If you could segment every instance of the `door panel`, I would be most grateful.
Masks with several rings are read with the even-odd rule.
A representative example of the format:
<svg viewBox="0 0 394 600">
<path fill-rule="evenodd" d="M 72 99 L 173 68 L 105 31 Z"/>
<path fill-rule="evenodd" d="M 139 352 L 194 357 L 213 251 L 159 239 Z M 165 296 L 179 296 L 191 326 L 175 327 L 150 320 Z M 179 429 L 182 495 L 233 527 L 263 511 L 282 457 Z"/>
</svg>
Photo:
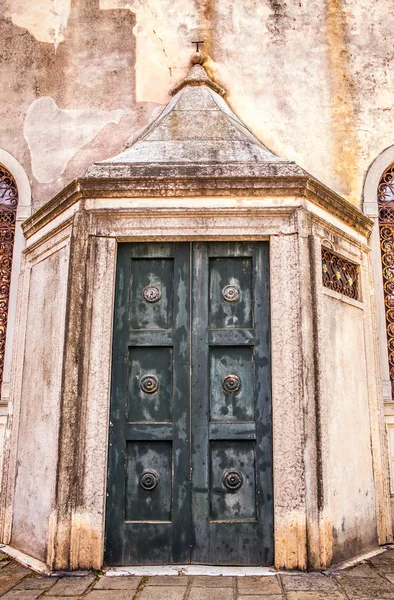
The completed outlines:
<svg viewBox="0 0 394 600">
<path fill-rule="evenodd" d="M 196 243 L 193 247 L 193 270 L 192 407 L 192 561 L 198 563 L 248 565 L 267 565 L 273 563 L 273 523 L 270 347 L 269 322 L 269 272 L 268 243 L 227 243 Z"/>
<path fill-rule="evenodd" d="M 123 244 L 119 246 L 115 303 L 106 539 L 106 561 L 110 564 L 174 564 L 195 563 L 247 565 L 270 565 L 273 561 L 273 526 L 270 344 L 269 323 L 269 264 L 267 243 Z"/>
<path fill-rule="evenodd" d="M 118 251 L 114 328 L 109 460 L 107 506 L 106 549 L 105 560 L 110 564 L 153 564 L 186 563 L 190 562 L 190 432 L 189 423 L 190 389 L 189 377 L 190 361 L 190 244 L 121 244 Z"/>
</svg>

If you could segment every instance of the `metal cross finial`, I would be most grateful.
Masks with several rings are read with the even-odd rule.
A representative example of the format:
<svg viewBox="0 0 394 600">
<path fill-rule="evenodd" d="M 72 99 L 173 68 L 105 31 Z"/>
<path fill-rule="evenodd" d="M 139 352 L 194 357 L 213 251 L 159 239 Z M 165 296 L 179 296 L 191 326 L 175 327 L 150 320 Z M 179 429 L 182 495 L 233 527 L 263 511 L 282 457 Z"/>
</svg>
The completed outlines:
<svg viewBox="0 0 394 600">
<path fill-rule="evenodd" d="M 190 43 L 195 44 L 196 44 L 196 52 L 199 52 L 199 45 L 204 43 L 204 41 L 194 41 Z"/>
</svg>

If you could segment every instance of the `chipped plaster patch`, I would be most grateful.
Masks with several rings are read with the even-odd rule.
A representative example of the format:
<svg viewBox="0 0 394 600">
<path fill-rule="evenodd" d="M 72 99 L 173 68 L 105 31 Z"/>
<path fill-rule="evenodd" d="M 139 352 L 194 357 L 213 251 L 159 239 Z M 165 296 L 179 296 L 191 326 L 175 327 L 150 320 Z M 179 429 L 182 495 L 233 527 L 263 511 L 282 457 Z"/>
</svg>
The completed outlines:
<svg viewBox="0 0 394 600">
<path fill-rule="evenodd" d="M 145 1 L 137 0 L 100 0 L 100 9 L 128 9 L 136 15 L 136 24 L 133 31 L 136 38 L 136 102 L 152 102 L 164 104 L 168 103 L 168 91 L 186 75 L 189 67 L 189 57 L 193 48 L 190 43 L 194 35 L 201 27 L 199 12 L 195 7 L 194 3 L 187 0 L 149 0 Z"/>
<path fill-rule="evenodd" d="M 107 124 L 112 123 L 118 124 L 125 111 L 121 109 L 110 111 L 92 109 L 72 110 L 60 109 L 51 97 L 42 97 L 31 104 L 27 112 L 24 125 L 24 136 L 30 149 L 33 174 L 40 183 L 48 183 L 58 178 L 65 170 L 68 163 L 82 147 L 89 143 Z"/>
<path fill-rule="evenodd" d="M 5 16 L 11 19 L 14 25 L 27 29 L 38 41 L 42 42 L 53 43 L 56 49 L 60 42 L 64 42 L 64 32 L 67 26 L 71 5 L 71 0 L 37 0 L 27 3 L 26 0 L 6 0 L 6 7 Z"/>
</svg>

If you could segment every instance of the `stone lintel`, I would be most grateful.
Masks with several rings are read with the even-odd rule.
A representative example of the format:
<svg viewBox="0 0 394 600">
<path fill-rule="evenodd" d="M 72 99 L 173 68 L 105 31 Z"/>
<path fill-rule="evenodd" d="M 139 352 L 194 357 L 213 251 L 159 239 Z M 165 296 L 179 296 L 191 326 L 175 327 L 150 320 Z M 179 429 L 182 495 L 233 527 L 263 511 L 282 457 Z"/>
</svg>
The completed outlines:
<svg viewBox="0 0 394 600">
<path fill-rule="evenodd" d="M 293 163 L 269 163 L 253 165 L 205 165 L 171 166 L 158 168 L 156 178 L 145 174 L 153 169 L 154 165 L 133 166 L 128 176 L 122 170 L 122 166 L 127 171 L 130 167 L 126 165 L 116 165 L 110 178 L 86 177 L 74 181 L 25 221 L 22 226 L 25 236 L 28 238 L 77 202 L 87 198 L 111 198 L 162 197 L 165 204 L 165 198 L 222 196 L 245 197 L 304 197 L 338 218 L 369 239 L 373 226 L 373 221 L 340 196 L 321 183 L 309 176 Z"/>
</svg>

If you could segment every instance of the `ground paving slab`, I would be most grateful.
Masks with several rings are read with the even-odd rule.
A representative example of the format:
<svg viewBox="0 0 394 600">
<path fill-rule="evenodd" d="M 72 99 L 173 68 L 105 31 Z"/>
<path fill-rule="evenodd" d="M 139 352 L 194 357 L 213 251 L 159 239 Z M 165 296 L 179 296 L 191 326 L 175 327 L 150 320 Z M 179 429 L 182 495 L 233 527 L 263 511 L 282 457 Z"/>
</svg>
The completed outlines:
<svg viewBox="0 0 394 600">
<path fill-rule="evenodd" d="M 53 577 L 41 576 L 20 565 L 0 552 L 0 600 L 54 600 L 58 598 L 64 600 L 394 600 L 394 549 L 391 549 L 349 568 L 323 573 L 281 573 L 259 577 L 255 576 L 207 576 L 177 575 L 144 577 L 140 576 L 109 576 L 102 573 L 88 574 L 81 573 L 80 576 L 61 575 Z"/>
</svg>

